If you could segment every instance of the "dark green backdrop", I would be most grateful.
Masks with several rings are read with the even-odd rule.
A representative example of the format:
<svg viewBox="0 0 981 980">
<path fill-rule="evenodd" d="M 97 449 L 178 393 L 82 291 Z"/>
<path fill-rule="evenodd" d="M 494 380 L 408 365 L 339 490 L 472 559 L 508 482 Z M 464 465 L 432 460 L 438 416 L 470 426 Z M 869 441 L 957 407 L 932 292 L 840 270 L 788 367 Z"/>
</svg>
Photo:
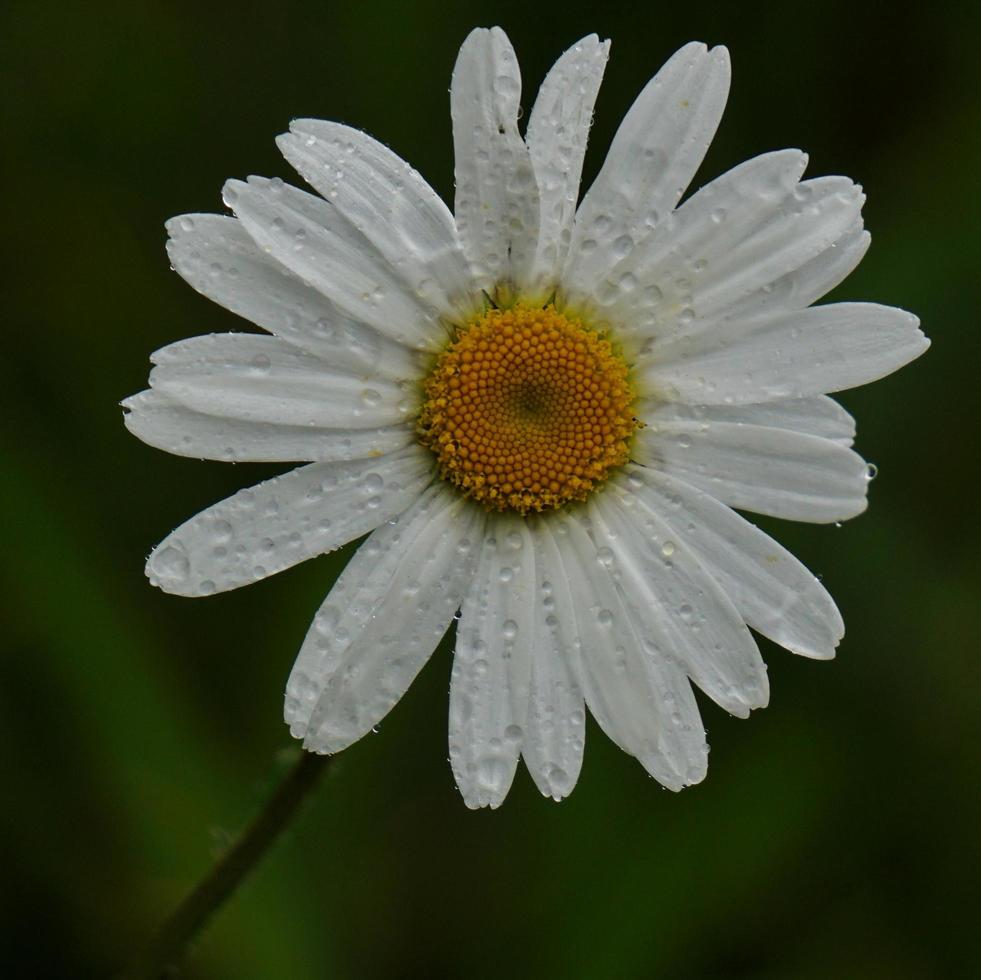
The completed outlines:
<svg viewBox="0 0 981 980">
<path fill-rule="evenodd" d="M 767 646 L 773 704 L 742 723 L 704 702 L 713 756 L 708 781 L 677 796 L 661 789 L 591 726 L 583 774 L 572 798 L 559 806 L 541 799 L 523 771 L 501 811 L 469 813 L 454 790 L 445 750 L 449 649 L 444 645 L 379 731 L 346 752 L 295 826 L 197 945 L 186 975 L 207 980 L 433 977 L 668 977 L 917 978 L 981 976 L 978 935 L 981 514 L 978 507 L 980 171 L 978 4 L 897 6 L 855 2 L 726 4 L 465 3 L 7 3 L 0 14 L 3 300 L 0 433 L 3 505 L 1 735 L 4 884 L 0 888 L 4 976 L 104 977 L 174 904 L 266 797 L 291 745 L 280 715 L 283 683 L 313 613 L 348 554 L 319 559 L 241 592 L 195 601 L 172 598 L 148 587 L 141 569 L 148 548 L 197 509 L 276 470 L 178 459 L 147 448 L 125 433 L 117 400 L 144 387 L 149 351 L 184 336 L 237 328 L 236 319 L 198 296 L 167 268 L 162 221 L 182 211 L 220 210 L 219 189 L 226 176 L 292 175 L 272 141 L 293 116 L 322 116 L 358 125 L 394 147 L 450 197 L 452 166 L 447 87 L 458 44 L 474 25 L 502 24 L 522 59 L 527 104 L 552 59 L 591 30 L 614 40 L 586 167 L 590 178 L 633 95 L 674 49 L 691 38 L 729 45 L 735 67 L 730 107 L 698 183 L 752 154 L 789 145 L 811 151 L 810 174 L 844 173 L 865 184 L 872 251 L 836 296 L 902 305 L 920 314 L 934 348 L 898 376 L 841 399 L 859 418 L 858 450 L 880 466 L 867 514 L 841 528 L 767 525 L 824 579 L 840 603 L 849 630 L 835 663 L 810 663 Z"/>
</svg>

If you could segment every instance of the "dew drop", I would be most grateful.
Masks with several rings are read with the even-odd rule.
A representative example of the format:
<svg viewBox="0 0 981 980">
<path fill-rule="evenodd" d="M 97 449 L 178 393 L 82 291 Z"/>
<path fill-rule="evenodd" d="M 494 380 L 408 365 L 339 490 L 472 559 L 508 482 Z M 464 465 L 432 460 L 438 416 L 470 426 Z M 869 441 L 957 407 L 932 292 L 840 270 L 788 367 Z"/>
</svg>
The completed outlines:
<svg viewBox="0 0 981 980">
<path fill-rule="evenodd" d="M 372 494 L 377 494 L 384 488 L 384 481 L 380 474 L 374 473 L 370 473 L 363 479 L 363 487 L 366 492 Z"/>
<path fill-rule="evenodd" d="M 230 522 L 226 520 L 217 520 L 213 526 L 213 539 L 216 544 L 220 544 L 225 543 L 230 540 L 233 534 L 233 528 Z"/>
<path fill-rule="evenodd" d="M 151 564 L 151 570 L 163 585 L 175 585 L 185 580 L 190 572 L 190 562 L 186 555 L 175 547 L 168 546 L 153 557 Z"/>
</svg>

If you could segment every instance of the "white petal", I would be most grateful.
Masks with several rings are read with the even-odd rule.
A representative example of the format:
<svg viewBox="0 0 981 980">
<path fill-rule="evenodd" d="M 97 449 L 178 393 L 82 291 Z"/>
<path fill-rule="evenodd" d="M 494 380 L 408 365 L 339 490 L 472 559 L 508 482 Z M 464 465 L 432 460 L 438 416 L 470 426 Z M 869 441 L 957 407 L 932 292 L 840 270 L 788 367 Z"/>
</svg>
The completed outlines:
<svg viewBox="0 0 981 980">
<path fill-rule="evenodd" d="M 770 282 L 764 284 L 743 298 L 727 304 L 720 314 L 726 319 L 750 318 L 772 312 L 804 309 L 822 297 L 843 281 L 858 265 L 867 251 L 871 239 L 860 218 L 851 225 L 850 229 L 812 258 Z M 806 188 L 806 182 L 799 187 Z"/>
<path fill-rule="evenodd" d="M 869 478 L 867 465 L 860 456 L 840 443 L 790 430 L 726 422 L 693 422 L 679 421 L 658 423 L 638 433 L 636 460 L 679 478 L 733 507 L 787 519 L 823 523 L 845 520 L 864 511 Z"/>
<path fill-rule="evenodd" d="M 274 337 L 249 334 L 217 334 L 191 338 L 167 346 L 151 355 L 156 367 L 150 372 L 151 387 L 174 401 L 201 413 L 237 420 L 284 425 L 358 429 L 400 424 L 405 421 L 415 405 L 399 385 L 382 378 L 366 380 L 332 369 L 317 358 Z"/>
<path fill-rule="evenodd" d="M 361 131 L 334 122 L 308 119 L 292 121 L 291 133 L 276 140 L 282 152 L 299 173 L 357 229 L 399 273 L 402 279 L 429 305 L 442 309 L 447 315 L 470 310 L 475 293 L 452 214 L 428 183 L 392 150 Z"/>
<path fill-rule="evenodd" d="M 673 791 L 703 779 L 707 766 L 707 748 L 695 698 L 684 671 L 677 664 L 652 656 L 646 649 L 613 578 L 604 549 L 593 542 L 582 525 L 583 515 L 573 512 L 551 519 L 545 526 L 554 537 L 564 573 L 555 588 L 567 590 L 574 613 L 581 668 L 580 678 L 586 701 L 601 727 L 620 747 L 637 758 L 652 776 Z"/>
<path fill-rule="evenodd" d="M 785 429 L 817 436 L 849 446 L 853 443 L 856 431 L 854 418 L 831 398 L 822 395 L 805 398 L 780 400 L 756 404 L 730 406 L 726 405 L 705 406 L 650 400 L 639 409 L 639 416 L 644 422 L 656 427 L 662 422 L 679 420 L 701 422 L 728 422 Z"/>
<path fill-rule="evenodd" d="M 303 737 L 305 748 L 319 752 L 338 752 L 369 732 L 401 697 L 444 635 L 470 584 L 482 534 L 484 513 L 438 483 L 432 487 L 397 521 L 379 528 L 361 547 L 345 569 L 312 623 L 287 685 L 285 716 L 295 737 Z"/>
<path fill-rule="evenodd" d="M 172 218 L 166 225 L 170 238 L 166 247 L 175 270 L 197 291 L 273 334 L 322 358 L 330 365 L 366 376 L 380 375 L 393 378 L 413 377 L 419 372 L 415 354 L 367 326 L 340 313 L 324 295 L 304 283 L 257 246 L 238 219 L 214 214 L 193 214 Z"/>
<path fill-rule="evenodd" d="M 594 104 L 602 79 L 610 47 L 610 41 L 600 42 L 596 35 L 591 35 L 578 42 L 561 56 L 543 82 L 530 115 L 526 137 L 540 195 L 541 227 L 534 267 L 529 285 L 533 291 L 550 293 L 557 282 L 559 273 L 568 252 L 588 134 L 592 121 Z"/>
<path fill-rule="evenodd" d="M 451 111 L 453 126 L 456 190 L 454 211 L 465 254 L 470 262 L 478 288 L 491 293 L 498 283 L 509 281 L 520 288 L 528 281 L 537 246 L 540 204 L 529 152 L 520 135 L 517 124 L 521 86 L 520 74 L 515 53 L 505 33 L 498 28 L 473 30 L 462 46 L 453 72 L 451 86 Z"/>
<path fill-rule="evenodd" d="M 708 51 L 702 43 L 690 43 L 675 53 L 643 90 L 620 125 L 598 177 L 585 195 L 576 216 L 572 244 L 563 280 L 590 294 L 603 277 L 675 207 L 699 167 L 721 118 L 728 92 L 730 73 L 728 53 L 722 46 Z"/>
<path fill-rule="evenodd" d="M 648 646 L 649 657 L 678 659 L 694 682 L 721 707 L 739 717 L 748 717 L 751 710 L 767 705 L 769 690 L 765 666 L 751 635 L 735 606 L 683 541 L 675 541 L 670 526 L 648 511 L 638 511 L 630 494 L 615 483 L 596 496 L 590 511 L 596 521 L 595 537 L 607 539 L 610 565 L 618 570 L 626 604 Z"/>
<path fill-rule="evenodd" d="M 780 150 L 745 161 L 700 189 L 676 211 L 667 215 L 633 248 L 624 250 L 593 284 L 588 295 L 579 284 L 570 289 L 573 300 L 592 304 L 618 324 L 618 335 L 636 339 L 671 338 L 677 333 L 700 329 L 704 318 L 696 316 L 695 295 L 715 274 L 715 266 L 741 252 L 744 241 L 763 235 L 774 225 L 780 225 L 781 215 L 797 207 L 792 196 L 808 160 L 800 150 Z"/>
<path fill-rule="evenodd" d="M 342 312 L 373 327 L 391 340 L 421 350 L 434 350 L 447 336 L 439 320 L 440 311 L 427 305 L 369 241 L 324 200 L 273 179 L 250 177 L 247 182 L 229 180 L 223 190 L 224 201 L 232 208 L 258 246 L 331 301 Z"/>
<path fill-rule="evenodd" d="M 712 330 L 659 346 L 657 359 L 638 369 L 639 376 L 657 392 L 665 393 L 666 399 L 698 404 L 745 404 L 845 390 L 884 377 L 923 353 L 930 344 L 919 329 L 917 317 L 900 309 L 867 303 L 840 303 L 750 320 L 718 323 Z"/>
<path fill-rule="evenodd" d="M 675 542 L 684 542 L 711 573 L 752 628 L 792 652 L 817 659 L 830 659 L 845 630 L 835 603 L 821 584 L 797 559 L 766 534 L 706 493 L 648 467 L 630 466 L 627 485 L 642 506 L 659 515 L 672 529 Z"/>
<path fill-rule="evenodd" d="M 718 181 L 717 194 L 708 194 L 711 184 L 680 208 L 676 216 L 676 235 L 663 243 L 657 257 L 632 257 L 631 271 L 650 291 L 658 290 L 656 338 L 670 344 L 677 334 L 710 333 L 716 320 L 730 318 L 743 300 L 749 310 L 767 307 L 757 299 L 789 275 L 828 252 L 859 220 L 864 197 L 860 189 L 845 177 L 824 177 L 785 187 L 796 168 L 789 168 L 797 150 L 765 156 L 757 168 L 747 164 Z M 625 322 L 637 322 L 636 300 L 652 293 L 634 292 L 615 308 Z M 787 166 L 775 181 L 772 169 Z M 660 345 L 656 343 L 652 349 L 655 358 Z"/>
<path fill-rule="evenodd" d="M 531 775 L 542 794 L 558 801 L 568 795 L 576 784 L 581 769 L 585 737 L 585 705 L 579 677 L 581 671 L 572 601 L 554 539 L 547 529 L 547 518 L 531 518 L 527 523 L 534 539 L 537 580 L 535 584 L 536 617 L 527 721 L 522 752 Z"/>
<path fill-rule="evenodd" d="M 430 455 L 416 445 L 400 452 L 373 459 L 339 463 L 319 463 L 301 467 L 240 492 L 191 518 L 162 541 L 148 559 L 146 571 L 151 583 L 172 594 L 194 597 L 230 590 L 277 573 L 311 557 L 332 551 L 402 513 L 432 480 Z"/>
<path fill-rule="evenodd" d="M 456 782 L 468 807 L 499 806 L 510 788 L 521 749 L 527 712 L 532 650 L 535 640 L 536 569 L 533 542 L 523 519 L 509 515 L 495 515 L 489 518 L 473 581 L 463 601 L 451 678 L 449 718 L 449 755 Z"/>
<path fill-rule="evenodd" d="M 292 426 L 221 418 L 194 411 L 172 401 L 158 391 L 148 390 L 123 400 L 124 421 L 129 431 L 149 445 L 182 456 L 231 462 L 256 462 L 337 461 L 375 457 L 403 448 L 415 440 L 412 425 L 406 424 L 364 429 L 330 429 L 306 426 Z"/>
</svg>

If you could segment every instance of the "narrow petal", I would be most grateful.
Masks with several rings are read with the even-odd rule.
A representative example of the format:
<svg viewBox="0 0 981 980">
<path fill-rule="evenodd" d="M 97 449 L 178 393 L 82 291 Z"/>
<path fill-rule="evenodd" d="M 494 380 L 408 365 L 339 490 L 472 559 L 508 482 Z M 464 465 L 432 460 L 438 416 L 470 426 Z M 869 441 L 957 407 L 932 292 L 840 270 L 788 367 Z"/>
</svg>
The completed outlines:
<svg viewBox="0 0 981 980">
<path fill-rule="evenodd" d="M 724 405 L 702 406 L 652 400 L 641 406 L 639 414 L 643 421 L 655 427 L 667 421 L 724 422 L 778 428 L 818 436 L 848 446 L 852 446 L 856 431 L 855 420 L 848 412 L 829 397 L 821 395 L 806 398 L 779 400 L 764 403 L 732 406 Z"/>
<path fill-rule="evenodd" d="M 379 528 L 362 546 L 344 570 L 312 624 L 286 687 L 285 717 L 295 737 L 302 737 L 307 750 L 337 753 L 370 731 L 403 695 L 448 628 L 469 587 L 481 541 L 484 514 L 460 496 L 447 492 L 442 485 L 434 485 L 397 521 Z"/>
<path fill-rule="evenodd" d="M 540 195 L 541 225 L 537 251 L 529 285 L 532 291 L 551 293 L 567 256 L 579 193 L 579 185 L 593 111 L 609 52 L 610 41 L 600 41 L 596 35 L 591 35 L 578 42 L 561 56 L 543 82 L 530 115 L 526 138 Z"/>
<path fill-rule="evenodd" d="M 705 45 L 693 42 L 680 49 L 647 84 L 625 117 L 613 141 L 601 171 L 583 199 L 576 216 L 569 259 L 563 278 L 585 292 L 592 292 L 607 272 L 672 211 L 694 176 L 715 133 L 727 99 L 730 75 L 728 51 L 720 46 L 708 51 Z"/>
<path fill-rule="evenodd" d="M 751 318 L 771 313 L 804 309 L 824 296 L 843 281 L 857 266 L 865 255 L 871 240 L 869 233 L 864 230 L 862 219 L 858 217 L 843 235 L 810 259 L 773 280 L 765 283 L 745 296 L 726 305 L 722 315 L 726 319 Z"/>
<path fill-rule="evenodd" d="M 750 711 L 768 704 L 769 690 L 766 669 L 757 647 L 738 610 L 684 542 L 675 542 L 671 527 L 650 512 L 637 511 L 632 496 L 618 485 L 612 485 L 596 496 L 591 512 L 595 519 L 595 538 L 604 538 L 620 576 L 620 584 L 627 599 L 625 605 L 635 620 L 636 628 L 647 641 L 651 656 L 678 660 L 695 683 L 722 708 L 739 717 L 748 717 Z"/>
<path fill-rule="evenodd" d="M 228 180 L 223 191 L 224 201 L 232 208 L 256 244 L 309 285 L 325 295 L 343 314 L 365 323 L 393 341 L 420 350 L 433 351 L 446 336 L 439 310 L 427 305 L 399 275 L 380 252 L 332 206 L 319 197 L 298 190 L 277 179 L 250 177 L 247 182 Z"/>
<path fill-rule="evenodd" d="M 432 479 L 430 458 L 424 450 L 416 446 L 375 459 L 313 464 L 296 469 L 238 493 L 191 518 L 163 540 L 149 557 L 145 571 L 151 582 L 168 593 L 191 597 L 226 591 L 264 578 L 317 555 L 325 554 L 389 521 L 406 509 Z"/>
<path fill-rule="evenodd" d="M 757 403 L 777 399 L 797 398 L 852 388 L 886 376 L 922 354 L 929 346 L 914 315 L 896 308 L 867 303 L 838 303 L 750 320 L 719 323 L 713 330 L 660 346 L 657 357 L 638 369 L 639 376 L 669 400 L 708 405 Z"/>
<path fill-rule="evenodd" d="M 625 248 L 594 282 L 573 287 L 572 298 L 593 305 L 618 323 L 618 333 L 630 338 L 653 340 L 674 337 L 677 333 L 701 329 L 704 320 L 695 297 L 716 278 L 716 266 L 743 254 L 744 241 L 774 238 L 773 229 L 787 224 L 787 215 L 798 215 L 804 208 L 792 197 L 808 161 L 802 151 L 790 149 L 767 153 L 744 162 L 704 186 L 675 211 L 665 216 L 635 247 Z"/>
<path fill-rule="evenodd" d="M 367 377 L 379 375 L 396 379 L 417 376 L 417 357 L 407 348 L 384 337 L 379 332 L 341 313 L 323 294 L 309 286 L 257 246 L 240 221 L 233 217 L 213 214 L 189 214 L 170 219 L 166 225 L 170 238 L 166 246 L 173 268 L 199 293 L 273 334 L 323 359 L 329 365 Z"/>
<path fill-rule="evenodd" d="M 527 713 L 532 650 L 535 642 L 536 569 L 533 542 L 523 519 L 509 515 L 494 515 L 488 520 L 487 536 L 482 543 L 473 582 L 463 601 L 451 677 L 449 719 L 449 755 L 456 783 L 468 807 L 499 806 L 511 785 L 522 745 Z"/>
<path fill-rule="evenodd" d="M 567 796 L 575 786 L 581 769 L 585 742 L 585 705 L 579 677 L 581 673 L 573 606 L 555 541 L 547 529 L 546 517 L 533 519 L 528 522 L 534 541 L 537 577 L 536 588 L 536 617 L 527 720 L 522 752 L 532 778 L 543 795 L 559 800 Z"/>
<path fill-rule="evenodd" d="M 632 271 L 642 282 L 660 289 L 662 321 L 659 337 L 670 343 L 674 334 L 663 330 L 672 303 L 686 312 L 677 314 L 678 333 L 711 332 L 709 325 L 720 319 L 728 319 L 733 308 L 741 301 L 772 291 L 777 283 L 826 253 L 859 222 L 864 198 L 860 188 L 845 177 L 821 177 L 797 184 L 776 202 L 766 169 L 745 168 L 748 173 L 764 179 L 763 185 L 744 180 L 715 194 L 695 197 L 677 212 L 678 235 L 668 260 L 650 264 L 639 261 Z M 784 155 L 772 154 L 775 163 Z M 761 304 L 750 301 L 749 310 Z"/>
<path fill-rule="evenodd" d="M 415 405 L 403 387 L 380 377 L 368 381 L 331 368 L 317 358 L 274 337 L 249 334 L 217 334 L 185 339 L 155 352 L 151 357 L 156 366 L 150 373 L 150 386 L 170 399 L 196 411 L 223 418 L 284 425 L 358 429 L 394 425 L 405 422 Z"/>
<path fill-rule="evenodd" d="M 291 132 L 277 139 L 281 151 L 298 172 L 356 228 L 400 274 L 402 278 L 428 306 L 439 308 L 449 317 L 470 309 L 475 292 L 452 214 L 433 189 L 412 167 L 387 147 L 361 131 L 334 122 L 306 119 L 291 122 Z"/>
<path fill-rule="evenodd" d="M 717 581 L 752 628 L 793 653 L 817 659 L 831 659 L 844 632 L 844 623 L 831 597 L 818 580 L 793 555 L 758 528 L 707 493 L 656 470 L 631 465 L 627 478 L 620 480 L 636 497 L 639 505 L 657 515 L 672 528 L 674 542 L 684 542 Z"/>
<path fill-rule="evenodd" d="M 647 650 L 616 583 L 606 546 L 597 546 L 587 532 L 582 515 L 571 512 L 562 518 L 549 521 L 546 529 L 554 536 L 563 575 L 555 581 L 556 595 L 567 591 L 569 600 L 561 600 L 573 611 L 581 664 L 581 682 L 588 706 L 607 736 L 636 758 L 653 777 L 675 792 L 704 778 L 707 767 L 707 747 L 697 705 L 683 668 Z"/>
<path fill-rule="evenodd" d="M 123 400 L 124 421 L 130 432 L 149 445 L 180 456 L 229 462 L 320 462 L 372 458 L 406 447 L 415 439 L 412 426 L 407 424 L 361 429 L 338 429 L 253 422 L 223 418 L 194 411 L 173 401 L 158 391 L 148 390 Z"/>
<path fill-rule="evenodd" d="M 478 289 L 491 292 L 498 283 L 509 281 L 519 288 L 527 284 L 534 262 L 538 240 L 540 203 L 530 156 L 518 128 L 521 81 L 517 59 L 505 32 L 498 28 L 473 30 L 461 47 L 452 76 L 451 97 L 456 179 L 455 216 L 464 250 L 472 268 Z"/>
<path fill-rule="evenodd" d="M 827 524 L 856 516 L 867 507 L 868 466 L 860 456 L 840 443 L 790 430 L 727 422 L 668 421 L 647 427 L 638 434 L 636 460 L 677 477 L 735 508 L 787 519 Z"/>
</svg>

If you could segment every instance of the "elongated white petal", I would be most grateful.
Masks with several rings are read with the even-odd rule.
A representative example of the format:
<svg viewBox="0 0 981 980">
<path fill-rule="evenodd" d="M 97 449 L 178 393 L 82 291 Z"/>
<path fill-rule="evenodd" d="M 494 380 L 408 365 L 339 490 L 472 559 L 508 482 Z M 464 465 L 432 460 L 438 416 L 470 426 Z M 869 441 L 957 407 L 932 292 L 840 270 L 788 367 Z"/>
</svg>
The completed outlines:
<svg viewBox="0 0 981 980">
<path fill-rule="evenodd" d="M 816 659 L 830 659 L 845 630 L 842 619 L 831 597 L 817 579 L 794 556 L 766 534 L 707 493 L 656 470 L 631 465 L 626 476 L 617 481 L 636 497 L 640 506 L 656 514 L 673 529 L 672 541 L 686 544 L 725 591 L 750 627 L 792 652 Z"/>
<path fill-rule="evenodd" d="M 842 521 L 863 512 L 867 504 L 868 466 L 860 456 L 842 444 L 814 436 L 782 429 L 726 422 L 667 421 L 644 429 L 638 435 L 635 458 L 705 491 L 730 506 L 782 518 L 819 523 Z"/>
<path fill-rule="evenodd" d="M 499 806 L 511 786 L 523 741 L 536 625 L 535 609 L 536 579 L 534 547 L 524 520 L 512 515 L 495 515 L 488 520 L 488 533 L 481 546 L 474 579 L 462 605 L 451 678 L 449 720 L 449 756 L 456 782 L 468 807 Z"/>
<path fill-rule="evenodd" d="M 322 293 L 308 285 L 258 247 L 237 218 L 213 214 L 193 214 L 172 218 L 166 225 L 170 238 L 166 249 L 176 271 L 196 290 L 227 309 L 243 317 L 275 335 L 314 354 L 332 366 L 368 377 L 379 375 L 396 379 L 416 376 L 419 369 L 416 355 L 373 329 L 341 313 Z"/>
<path fill-rule="evenodd" d="M 660 346 L 657 357 L 638 370 L 639 376 L 655 390 L 667 393 L 667 399 L 700 404 L 744 404 L 801 397 L 847 389 L 884 377 L 923 353 L 929 346 L 914 315 L 900 309 L 866 303 L 839 303 L 744 321 L 720 323 L 711 331 Z"/>
<path fill-rule="evenodd" d="M 635 619 L 636 627 L 647 642 L 651 657 L 678 660 L 695 683 L 722 708 L 739 717 L 748 717 L 751 710 L 767 705 L 769 692 L 765 665 L 744 621 L 730 599 L 683 542 L 676 542 L 670 527 L 652 513 L 638 511 L 630 494 L 615 484 L 596 496 L 590 511 L 609 542 L 613 562 L 620 573 L 626 607 Z"/>
<path fill-rule="evenodd" d="M 461 47 L 452 76 L 451 97 L 456 179 L 455 216 L 464 251 L 472 267 L 477 288 L 490 292 L 499 282 L 510 281 L 519 288 L 527 284 L 534 262 L 539 232 L 539 195 L 529 153 L 517 125 L 521 90 L 521 78 L 516 56 L 504 31 L 496 28 L 473 30 Z"/>
<path fill-rule="evenodd" d="M 317 462 L 372 458 L 403 448 L 415 440 L 411 424 L 361 429 L 339 429 L 252 422 L 206 415 L 174 402 L 158 391 L 148 390 L 123 400 L 124 421 L 128 430 L 149 445 L 180 456 L 229 462 Z"/>
<path fill-rule="evenodd" d="M 315 618 L 287 684 L 285 715 L 295 737 L 303 737 L 305 748 L 319 752 L 338 752 L 369 732 L 399 700 L 444 635 L 470 585 L 485 515 L 464 499 L 435 484 L 396 522 L 378 528 L 350 561 Z"/>
<path fill-rule="evenodd" d="M 541 212 L 539 240 L 534 265 L 528 285 L 532 292 L 550 293 L 556 284 L 567 255 L 579 193 L 579 185 L 595 101 L 602 79 L 610 47 L 609 41 L 600 41 L 596 35 L 590 35 L 575 44 L 560 57 L 543 82 L 530 115 L 526 137 L 539 191 Z"/>
<path fill-rule="evenodd" d="M 744 267 L 754 268 L 759 246 L 751 260 L 745 242 L 773 241 L 775 249 L 792 216 L 799 217 L 804 207 L 793 196 L 807 163 L 806 154 L 793 149 L 770 152 L 740 164 L 700 189 L 676 211 L 664 217 L 653 230 L 632 249 L 625 249 L 592 285 L 588 294 L 578 285 L 571 286 L 575 298 L 594 305 L 619 323 L 619 332 L 629 338 L 656 340 L 703 328 L 707 318 L 701 313 L 701 293 L 718 278 L 718 269 L 745 256 Z"/>
<path fill-rule="evenodd" d="M 218 334 L 191 338 L 168 346 L 151 355 L 156 367 L 150 372 L 151 387 L 173 400 L 198 412 L 231 419 L 284 425 L 353 428 L 373 428 L 405 422 L 415 406 L 408 391 L 383 377 L 367 380 L 329 368 L 323 361 L 274 337 L 249 334 Z"/>
<path fill-rule="evenodd" d="M 698 322 L 706 323 L 727 315 L 736 303 L 775 283 L 823 254 L 855 225 L 865 199 L 860 189 L 847 178 L 831 176 L 812 179 L 799 184 L 771 210 L 744 197 L 725 220 L 743 228 L 735 247 L 722 251 L 716 221 L 700 207 L 696 221 L 702 229 L 698 248 L 689 256 L 677 254 L 673 257 L 674 275 L 678 275 L 679 259 L 688 258 L 691 281 L 691 295 L 687 304 Z M 668 280 L 661 269 L 649 277 L 644 271 L 637 274 L 667 290 Z M 684 206 L 679 212 L 679 224 L 683 221 Z"/>
<path fill-rule="evenodd" d="M 674 402 L 657 402 L 653 399 L 641 407 L 638 417 L 655 428 L 661 423 L 671 421 L 726 422 L 785 429 L 821 437 L 849 447 L 853 443 L 856 431 L 854 418 L 831 398 L 822 395 L 805 398 L 780 400 L 756 404 L 730 406 L 726 405 L 700 406 Z"/>
<path fill-rule="evenodd" d="M 379 526 L 404 511 L 431 480 L 431 460 L 425 451 L 416 446 L 375 459 L 338 463 L 320 463 L 301 467 L 242 491 L 191 518 L 164 539 L 151 554 L 145 570 L 151 582 L 168 593 L 191 597 L 226 591 L 264 578 L 316 555 L 325 554 Z"/>
<path fill-rule="evenodd" d="M 651 775 L 668 788 L 677 791 L 704 778 L 707 766 L 707 747 L 697 705 L 683 668 L 647 650 L 614 579 L 606 545 L 596 545 L 584 528 L 582 515 L 573 512 L 548 522 L 547 530 L 554 535 L 564 575 L 555 587 L 569 590 L 581 655 L 581 683 L 589 708 L 607 735 L 627 752 L 636 757 Z"/>
<path fill-rule="evenodd" d="M 375 247 L 427 306 L 439 308 L 448 316 L 469 311 L 475 293 L 452 214 L 429 184 L 414 169 L 389 148 L 359 130 L 333 122 L 305 119 L 291 122 L 291 132 L 277 138 L 280 149 L 295 169 Z"/>
<path fill-rule="evenodd" d="M 644 88 L 619 127 L 600 173 L 584 197 L 576 215 L 573 239 L 563 280 L 586 293 L 592 293 L 603 277 L 666 217 L 677 204 L 699 166 L 718 126 L 728 93 L 730 74 L 728 51 L 720 46 L 708 51 L 703 43 L 690 43 L 678 51 Z"/>
<path fill-rule="evenodd" d="M 222 194 L 257 245 L 330 300 L 343 313 L 369 325 L 393 341 L 422 350 L 434 350 L 446 336 L 439 310 L 427 305 L 368 240 L 331 205 L 319 197 L 298 190 L 277 179 L 250 177 L 247 182 L 233 180 L 226 183 Z"/>
<path fill-rule="evenodd" d="M 522 752 L 532 778 L 543 795 L 559 800 L 568 795 L 576 784 L 581 769 L 585 737 L 585 705 L 580 681 L 581 667 L 573 604 L 554 538 L 548 531 L 546 518 L 530 518 L 528 525 L 534 541 L 537 578 L 536 587 L 536 616 L 527 719 Z"/>
<path fill-rule="evenodd" d="M 824 296 L 845 279 L 856 267 L 865 255 L 871 240 L 869 233 L 863 229 L 863 222 L 859 217 L 843 235 L 806 262 L 728 304 L 720 314 L 725 319 L 738 319 L 755 317 L 775 312 L 804 309 Z M 801 190 L 808 185 L 802 183 Z"/>
</svg>

